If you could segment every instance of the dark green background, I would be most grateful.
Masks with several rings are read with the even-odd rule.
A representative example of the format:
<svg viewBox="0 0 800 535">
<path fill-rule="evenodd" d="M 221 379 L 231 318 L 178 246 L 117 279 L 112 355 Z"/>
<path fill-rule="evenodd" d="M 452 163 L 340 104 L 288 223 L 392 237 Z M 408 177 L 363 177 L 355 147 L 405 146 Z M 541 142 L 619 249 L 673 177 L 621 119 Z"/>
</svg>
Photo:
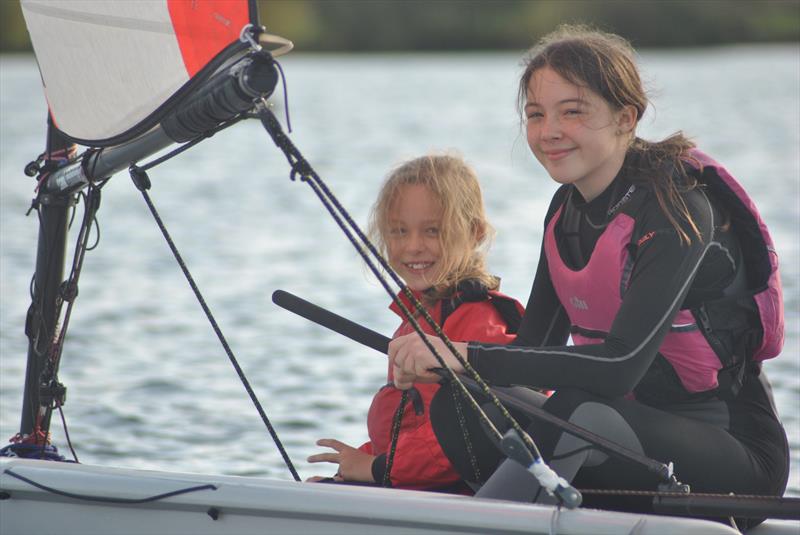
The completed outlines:
<svg viewBox="0 0 800 535">
<path fill-rule="evenodd" d="M 293 40 L 297 51 L 336 51 L 493 50 L 526 49 L 539 37 L 562 23 L 585 23 L 626 36 L 636 47 L 685 47 L 739 43 L 800 41 L 800 0 L 259 0 L 261 21 L 270 31 Z M 18 0 L 0 0 L 0 51 L 28 51 L 30 47 Z"/>
</svg>

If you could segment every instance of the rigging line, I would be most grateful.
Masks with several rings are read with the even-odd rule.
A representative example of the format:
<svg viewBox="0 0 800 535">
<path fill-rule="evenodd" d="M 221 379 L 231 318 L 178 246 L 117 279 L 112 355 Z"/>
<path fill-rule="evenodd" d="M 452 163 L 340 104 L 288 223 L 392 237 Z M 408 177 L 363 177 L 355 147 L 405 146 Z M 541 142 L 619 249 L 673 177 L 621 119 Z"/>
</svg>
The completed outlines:
<svg viewBox="0 0 800 535">
<path fill-rule="evenodd" d="M 310 181 L 303 177 L 301 181 L 306 182 L 312 189 L 362 258 L 369 268 L 400 310 L 405 320 L 409 322 L 428 348 L 443 364 L 440 374 L 444 379 L 449 371 L 449 378 L 461 388 L 462 393 L 478 416 L 485 421 L 486 427 L 490 430 L 500 439 L 502 436 L 471 395 L 452 369 L 446 366 L 442 358 L 425 335 L 420 325 L 405 305 L 392 290 L 388 283 L 364 249 L 360 247 L 354 237 L 332 205 L 330 201 L 322 192 L 316 182 Z M 462 421 L 459 419 L 465 439 L 468 435 Z M 399 437 L 399 433 L 392 436 L 394 443 Z M 472 464 L 477 467 L 477 461 L 471 459 Z M 408 292 L 412 298 L 416 300 L 414 296 Z M 467 451 L 472 451 L 470 445 Z M 404 284 L 403 288 L 407 289 Z"/>
<path fill-rule="evenodd" d="M 43 421 L 46 427 L 42 447 L 44 456 L 44 447 L 49 441 L 49 423 L 53 408 L 53 404 L 60 405 L 57 392 L 61 387 L 58 382 L 58 370 L 71 314 L 78 291 L 78 282 L 82 268 L 93 222 L 100 203 L 100 186 L 90 184 L 87 194 L 83 196 L 85 208 L 81 226 L 76 243 L 70 275 L 65 283 L 60 286 L 56 301 L 56 323 L 61 316 L 64 301 L 68 302 L 60 329 L 53 333 L 53 338 L 48 350 L 46 360 L 39 379 L 40 391 L 43 386 L 49 389 L 48 396 L 48 402 L 43 415 L 40 413 L 43 407 L 41 398 L 37 414 L 43 418 L 37 418 L 36 426 L 41 426 Z"/>
<path fill-rule="evenodd" d="M 460 354 L 438 324 L 389 265 L 362 231 L 318 175 L 312 171 L 311 177 L 346 220 L 350 227 L 358 234 L 359 238 L 403 292 L 404 294 L 414 306 L 417 312 L 422 316 L 435 332 L 439 339 L 443 341 L 450 352 L 478 384 L 482 390 L 498 407 L 514 429 L 522 436 L 527 435 L 510 414 L 494 396 L 488 386 L 466 360 Z M 446 370 L 449 379 L 460 384 L 460 380 L 434 348 L 423 335 L 423 340 L 440 365 L 442 370 Z M 537 458 L 541 457 L 538 448 L 532 440 L 525 442 Z M 472 396 L 462 384 L 459 389 L 467 396 Z M 412 320 L 410 313 L 406 310 L 406 319 Z M 492 423 L 489 428 L 495 428 Z M 498 437 L 502 436 L 498 431 Z M 420 331 L 416 333 L 422 335 Z"/>
<path fill-rule="evenodd" d="M 500 433 L 456 374 L 447 364 L 402 302 L 389 287 L 385 279 L 377 270 L 364 249 L 357 242 L 331 205 L 335 203 L 340 212 L 359 235 L 362 241 L 389 272 L 393 273 L 389 266 L 334 196 L 282 131 L 279 123 L 262 98 L 258 108 L 262 123 L 278 147 L 283 150 L 292 167 L 291 178 L 298 176 L 310 185 L 394 301 L 403 312 L 405 319 L 410 322 L 422 341 L 442 367 L 440 371 L 446 373 L 451 381 L 460 391 L 488 430 L 492 431 L 501 444 L 505 454 L 521 464 L 532 473 L 543 487 L 571 510 L 580 504 L 581 496 L 567 481 L 560 477 L 547 465 L 534 441 L 521 427 L 468 362 L 460 356 L 453 345 L 440 328 L 405 285 L 400 287 L 464 368 L 474 379 L 510 425 L 511 429 L 504 435 Z M 399 283 L 399 278 L 394 273 L 394 277 Z M 325 195 L 321 194 L 324 187 Z"/>
<path fill-rule="evenodd" d="M 481 480 L 481 471 L 477 462 L 477 460 L 473 450 L 472 443 L 461 403 L 459 393 L 454 389 L 450 389 L 455 409 L 458 422 L 463 435 L 465 448 L 471 465 L 476 482 Z"/>
<path fill-rule="evenodd" d="M 303 176 L 303 180 L 313 179 L 315 183 L 359 237 L 361 243 L 365 245 L 414 306 L 416 310 L 426 321 L 451 353 L 478 385 L 482 391 L 498 409 L 506 420 L 519 435 L 536 459 L 542 459 L 540 451 L 535 443 L 502 404 L 472 366 L 460 354 L 438 324 L 431 316 L 378 251 L 323 181 L 302 157 L 297 149 L 292 146 L 299 156 L 299 160 L 307 171 Z M 500 440 L 502 436 L 491 421 L 483 412 L 468 390 L 421 331 L 417 326 L 415 330 L 447 375 L 447 378 L 456 383 L 457 387 L 468 400 L 473 408 L 489 429 L 493 431 Z M 405 318 L 415 325 L 416 321 L 389 289 L 385 287 L 404 313 Z M 352 244 L 360 249 L 351 237 Z M 291 146 L 291 142 L 287 139 L 287 143 Z M 382 277 L 376 273 L 376 277 Z"/>
<path fill-rule="evenodd" d="M 396 295 L 364 249 L 360 247 L 350 231 L 336 212 L 328 199 L 324 196 L 317 183 L 307 180 L 304 176 L 301 180 L 309 184 L 362 257 L 362 258 L 401 311 L 405 320 L 410 323 L 425 345 L 437 359 L 442 366 L 440 375 L 444 375 L 462 389 L 462 393 L 466 396 L 475 411 L 484 418 L 488 428 L 500 439 L 502 435 L 483 411 L 460 380 L 457 375 L 446 363 L 427 337 L 419 323 L 408 308 Z M 401 289 L 409 292 L 404 295 L 416 298 L 404 284 Z M 417 299 L 417 303 L 424 310 Z"/>
<path fill-rule="evenodd" d="M 100 188 L 90 183 L 88 192 L 84 197 L 85 210 L 81 226 L 76 243 L 72 266 L 66 285 L 62 285 L 59 291 L 57 317 L 61 316 L 61 310 L 64 300 L 68 302 L 61 328 L 54 342 L 51 358 L 54 375 L 57 374 L 58 363 L 63 348 L 63 344 L 75 299 L 78 293 L 78 284 L 89 239 L 91 234 L 90 230 L 100 203 Z"/>
<path fill-rule="evenodd" d="M 396 451 L 397 442 L 399 435 L 402 419 L 409 395 L 409 390 L 403 390 L 400 401 L 393 417 L 392 425 L 390 449 L 382 482 L 382 487 L 391 487 L 391 482 L 390 475 Z"/>
<path fill-rule="evenodd" d="M 299 174 L 302 181 L 309 183 L 362 257 L 403 313 L 405 317 L 440 364 L 450 380 L 454 382 L 479 416 L 500 440 L 502 435 L 483 411 L 453 370 L 449 367 L 424 334 L 416 320 L 391 289 L 369 259 L 364 251 L 334 212 L 331 205 L 335 206 L 357 234 L 363 243 L 380 263 L 383 268 L 401 288 L 404 293 L 463 367 L 475 380 L 487 396 L 520 436 L 537 460 L 542 459 L 540 451 L 530 436 L 521 427 L 467 361 L 463 359 L 438 325 L 375 248 L 320 178 L 302 156 L 287 136 L 283 133 L 279 123 L 264 101 L 259 110 L 261 121 L 275 143 L 285 154 L 292 168 L 291 177 L 293 181 Z"/>
<path fill-rule="evenodd" d="M 48 139 L 47 150 L 25 167 L 25 175 L 32 176 L 38 172 L 37 184 L 34 190 L 36 194 L 25 216 L 35 209 L 39 226 L 39 234 L 42 241 L 40 251 L 47 253 L 41 262 L 37 259 L 37 270 L 32 275 L 29 289 L 31 304 L 28 310 L 25 331 L 29 339 L 29 352 L 36 358 L 37 366 L 43 365 L 34 381 L 38 383 L 48 358 L 51 353 L 60 315 L 60 303 L 53 319 L 53 325 L 48 325 L 45 317 L 43 300 L 45 296 L 42 288 L 37 289 L 37 277 L 42 276 L 42 272 L 38 268 L 41 265 L 47 266 L 45 272 L 50 273 L 57 256 L 57 248 L 51 246 L 50 240 L 52 236 L 48 229 L 59 235 L 68 229 L 66 215 L 63 219 L 50 217 L 46 225 L 42 211 L 42 205 L 47 204 L 50 208 L 64 206 L 66 210 L 70 205 L 73 207 L 72 218 L 75 214 L 76 197 L 68 196 L 62 197 L 46 195 L 40 188 L 52 170 L 62 166 L 68 157 L 73 156 L 77 151 L 75 145 L 58 150 L 51 150 L 51 140 Z M 35 443 L 41 438 L 36 431 L 43 417 L 41 405 L 37 406 L 37 396 L 33 395 L 26 400 L 31 420 L 28 424 L 33 431 L 29 437 Z M 45 432 L 43 436 L 45 444 L 49 436 Z"/>
<path fill-rule="evenodd" d="M 386 290 L 390 296 L 403 312 L 404 318 L 411 323 L 415 331 L 448 376 L 451 382 L 455 384 L 487 429 L 493 431 L 506 455 L 522 465 L 536 477 L 537 481 L 563 504 L 572 509 L 580 504 L 581 496 L 566 480 L 560 477 L 547 465 L 534 441 L 512 416 L 466 359 L 462 358 L 449 339 L 408 287 L 400 282 L 398 277 L 353 220 L 348 213 L 283 132 L 279 123 L 262 98 L 257 107 L 262 124 L 293 166 L 289 178 L 298 176 L 310 185 Z M 357 232 L 362 242 L 401 286 L 402 290 L 430 325 L 439 338 L 491 401 L 510 425 L 510 430 L 502 436 L 457 375 L 447 364 L 402 302 L 389 287 L 383 276 L 378 273 L 368 254 L 355 240 L 336 212 L 331 208 L 334 203 L 342 216 L 346 218 L 351 228 Z"/>
<path fill-rule="evenodd" d="M 288 132 L 291 133 L 292 129 L 290 120 L 288 95 L 286 78 L 282 66 L 278 61 L 273 59 L 273 63 L 277 68 L 279 72 L 282 83 L 284 96 L 284 104 L 287 127 Z"/>
<path fill-rule="evenodd" d="M 663 479 L 667 479 L 669 467 L 660 462 L 649 458 L 628 448 L 551 414 L 537 405 L 515 396 L 505 389 L 496 386 L 495 393 L 502 402 L 514 409 L 528 414 L 532 417 L 549 423 L 574 436 L 593 444 L 606 453 L 617 458 L 640 464 L 647 469 L 657 474 Z M 390 339 L 385 336 L 332 312 L 282 290 L 278 290 L 271 296 L 274 303 L 319 325 L 325 327 L 375 350 L 383 354 L 387 353 Z M 467 377 L 461 378 L 467 387 L 477 392 L 479 388 L 473 380 Z"/>
<path fill-rule="evenodd" d="M 721 493 L 705 492 L 687 492 L 660 490 L 624 489 L 610 489 L 588 488 L 580 490 L 583 492 L 602 495 L 617 495 L 624 496 L 626 495 L 639 496 L 669 497 L 690 499 L 694 497 L 703 497 L 724 499 L 730 501 L 741 501 L 756 500 L 771 501 L 791 505 L 800 506 L 800 498 L 788 496 L 749 494 Z"/>
<path fill-rule="evenodd" d="M 79 459 L 71 441 L 63 409 L 63 404 L 59 403 L 57 406 L 60 415 L 65 436 L 68 446 L 73 456 L 75 463 L 80 463 Z"/>
<path fill-rule="evenodd" d="M 284 461 L 295 480 L 301 480 L 283 445 L 230 347 L 227 341 L 180 254 L 149 195 L 146 190 L 151 185 L 146 172 L 135 166 L 131 166 L 130 173 L 133 181 L 141 193 L 159 228 L 205 314 L 249 396 L 266 426 Z"/>
</svg>

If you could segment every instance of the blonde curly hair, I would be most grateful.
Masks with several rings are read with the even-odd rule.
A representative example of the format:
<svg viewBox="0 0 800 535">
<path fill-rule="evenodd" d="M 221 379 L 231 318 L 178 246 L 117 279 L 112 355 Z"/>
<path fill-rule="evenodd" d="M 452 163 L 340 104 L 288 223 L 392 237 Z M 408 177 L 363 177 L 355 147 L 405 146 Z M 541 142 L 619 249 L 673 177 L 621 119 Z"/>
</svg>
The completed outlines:
<svg viewBox="0 0 800 535">
<path fill-rule="evenodd" d="M 385 181 L 371 210 L 368 235 L 385 258 L 388 252 L 389 220 L 390 210 L 406 185 L 424 185 L 435 195 L 442 209 L 442 217 L 439 239 L 442 254 L 439 275 L 425 295 L 430 301 L 454 296 L 459 283 L 468 279 L 475 279 L 492 291 L 499 287 L 499 279 L 488 272 L 486 265 L 486 253 L 494 235 L 494 230 L 486 216 L 481 188 L 476 173 L 461 157 L 449 154 L 430 154 L 407 161 L 391 171 Z"/>
</svg>

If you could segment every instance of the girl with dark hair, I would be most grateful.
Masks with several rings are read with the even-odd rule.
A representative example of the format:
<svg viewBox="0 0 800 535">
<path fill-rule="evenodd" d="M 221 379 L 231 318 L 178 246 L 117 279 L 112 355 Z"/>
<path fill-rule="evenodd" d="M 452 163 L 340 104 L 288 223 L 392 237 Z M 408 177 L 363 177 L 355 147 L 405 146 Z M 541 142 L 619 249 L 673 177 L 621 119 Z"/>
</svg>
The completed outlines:
<svg viewBox="0 0 800 535">
<path fill-rule="evenodd" d="M 630 45 L 618 36 L 576 27 L 565 27 L 544 38 L 531 52 L 520 81 L 519 96 L 530 151 L 559 185 L 548 211 L 539 265 L 519 335 L 510 347 L 476 342 L 454 344 L 462 359 L 450 354 L 437 337 L 430 340 L 454 371 L 463 374 L 465 360 L 491 385 L 518 385 L 557 390 L 543 405 L 547 411 L 663 463 L 673 462 L 677 479 L 699 492 L 782 495 L 788 476 L 788 446 L 761 362 L 779 354 L 783 340 L 783 308 L 776 254 L 765 226 L 750 198 L 724 167 L 700 151 L 681 132 L 657 143 L 638 138 L 635 131 L 648 103 Z M 578 487 L 656 490 L 657 477 L 635 465 L 611 458 L 582 441 L 540 421 L 526 421 L 524 413 L 519 416 L 555 471 Z M 529 501 L 552 502 L 522 465 L 506 460 L 487 438 L 485 444 L 470 444 L 485 475 L 479 495 Z M 440 380 L 431 370 L 440 364 L 415 334 L 394 339 L 389 347 L 398 389 L 416 382 Z M 452 404 L 443 387 L 432 404 L 434 428 L 447 454 L 467 479 L 473 471 L 464 459 L 464 434 L 451 425 Z M 601 505 L 637 510 L 648 509 L 649 501 L 622 499 Z M 473 416 L 467 423 L 480 430 Z"/>
</svg>

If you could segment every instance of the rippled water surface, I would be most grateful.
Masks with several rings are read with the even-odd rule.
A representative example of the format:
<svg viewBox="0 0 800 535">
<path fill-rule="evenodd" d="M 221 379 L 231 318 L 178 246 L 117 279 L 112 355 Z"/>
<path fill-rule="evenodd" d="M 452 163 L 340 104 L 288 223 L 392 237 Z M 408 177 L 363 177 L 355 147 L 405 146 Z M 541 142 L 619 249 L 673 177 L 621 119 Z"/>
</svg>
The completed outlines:
<svg viewBox="0 0 800 535">
<path fill-rule="evenodd" d="M 399 321 L 387 308 L 388 300 L 307 185 L 289 181 L 287 163 L 257 122 L 236 125 L 152 171 L 151 196 L 301 477 L 331 472 L 304 462 L 318 437 L 334 437 L 357 446 L 366 439 L 365 416 L 373 393 L 385 380 L 386 358 L 274 306 L 269 296 L 282 288 L 388 335 Z M 70 435 L 82 463 L 239 475 L 291 476 L 130 179 L 122 173 L 105 185 L 99 217 L 100 245 L 87 255 L 61 365 L 60 380 L 69 387 L 65 411 Z M 483 184 L 490 217 L 499 232 L 489 260 L 507 293 L 526 300 L 538 258 L 544 212 L 555 186 L 528 152 L 514 109 L 518 54 L 321 56 L 297 55 L 285 58 L 294 141 L 357 221 L 363 223 L 381 180 L 391 166 L 430 150 L 456 149 L 477 168 Z M 800 223 L 800 54 L 796 46 L 644 52 L 641 61 L 655 105 L 640 127 L 644 137 L 661 137 L 681 128 L 736 174 L 755 198 L 776 239 L 785 287 L 787 338 L 783 356 L 765 364 L 792 445 L 791 493 L 800 494 L 800 244 L 798 238 Z M 35 183 L 21 169 L 44 148 L 46 108 L 32 57 L 2 56 L 0 60 L 0 150 L 2 154 L 0 193 L 0 444 L 18 431 L 27 346 L 23 330 L 36 251 L 37 220 L 26 216 Z M 62 453 L 68 453 L 60 420 L 53 418 L 54 439 Z M 276 98 L 276 111 L 282 115 L 282 98 Z"/>
</svg>

